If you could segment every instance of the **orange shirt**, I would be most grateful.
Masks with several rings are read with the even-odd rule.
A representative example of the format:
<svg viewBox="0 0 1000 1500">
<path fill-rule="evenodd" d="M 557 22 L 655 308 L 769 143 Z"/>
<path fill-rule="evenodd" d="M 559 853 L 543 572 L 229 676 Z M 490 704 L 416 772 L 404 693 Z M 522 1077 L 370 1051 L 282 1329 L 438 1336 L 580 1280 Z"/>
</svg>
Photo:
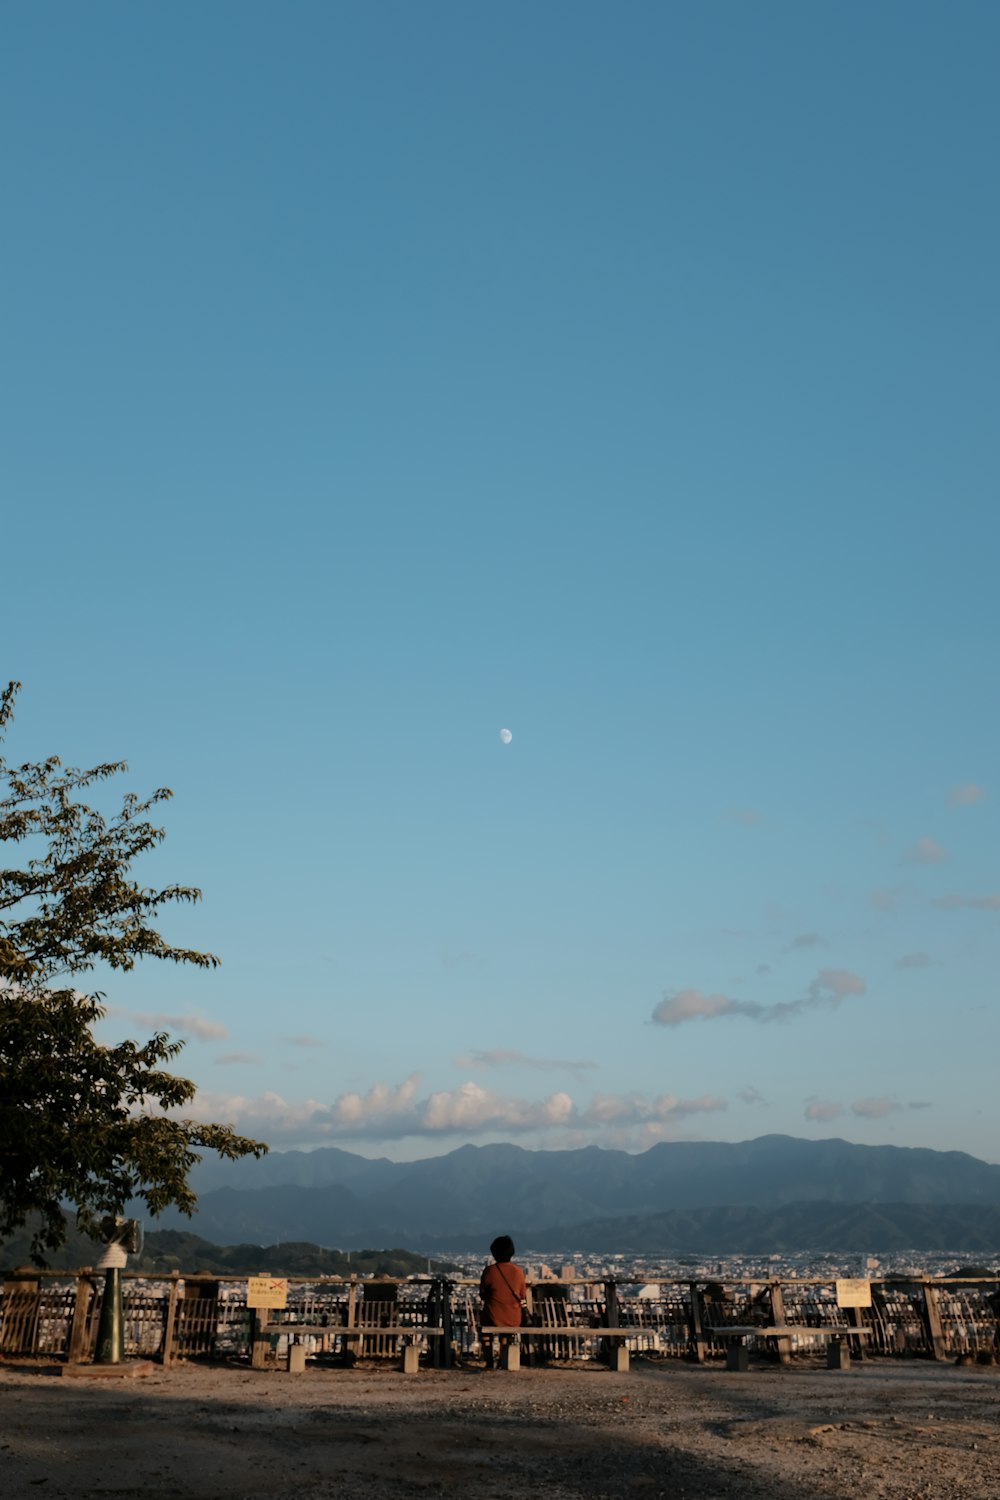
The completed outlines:
<svg viewBox="0 0 1000 1500">
<path fill-rule="evenodd" d="M 483 1304 L 482 1320 L 484 1324 L 503 1327 L 520 1327 L 522 1323 L 522 1310 L 521 1303 L 526 1294 L 526 1281 L 522 1269 L 512 1261 L 489 1265 L 482 1274 L 480 1291 Z"/>
</svg>

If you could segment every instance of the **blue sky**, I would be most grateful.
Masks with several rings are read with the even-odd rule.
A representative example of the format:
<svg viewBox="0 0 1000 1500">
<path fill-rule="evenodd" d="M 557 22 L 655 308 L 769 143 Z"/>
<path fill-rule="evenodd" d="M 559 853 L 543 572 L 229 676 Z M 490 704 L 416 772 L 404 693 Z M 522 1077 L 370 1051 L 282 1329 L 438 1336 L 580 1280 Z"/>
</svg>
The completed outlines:
<svg viewBox="0 0 1000 1500">
<path fill-rule="evenodd" d="M 24 681 L 10 758 L 128 759 L 130 787 L 175 789 L 149 879 L 200 884 L 203 905 L 171 914 L 165 935 L 222 956 L 214 975 L 154 966 L 106 981 L 109 1038 L 170 1016 L 203 1110 L 282 1146 L 328 1144 L 404 1158 L 487 1140 L 642 1147 L 664 1137 L 740 1139 L 772 1131 L 962 1149 L 996 1161 L 999 913 L 997 651 L 998 145 L 1000 14 L 994 4 L 448 4 L 41 4 L 6 9 L 0 40 L 4 274 L 2 676 Z"/>
</svg>

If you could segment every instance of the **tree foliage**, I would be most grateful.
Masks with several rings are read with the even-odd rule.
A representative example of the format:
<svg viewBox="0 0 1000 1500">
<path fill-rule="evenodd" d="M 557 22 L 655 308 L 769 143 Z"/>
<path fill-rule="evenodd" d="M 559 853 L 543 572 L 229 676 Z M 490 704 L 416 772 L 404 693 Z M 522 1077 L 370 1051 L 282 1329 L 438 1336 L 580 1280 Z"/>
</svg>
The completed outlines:
<svg viewBox="0 0 1000 1500">
<path fill-rule="evenodd" d="M 124 762 L 110 762 L 84 771 L 63 766 L 58 758 L 13 767 L 0 755 L 0 842 L 17 846 L 18 866 L 0 870 L 0 1235 L 8 1234 L 32 1215 L 41 1216 L 31 1244 L 35 1258 L 59 1245 L 65 1236 L 64 1203 L 76 1209 L 78 1226 L 86 1232 L 138 1196 L 153 1215 L 172 1205 L 190 1214 L 196 1201 L 187 1177 L 202 1148 L 232 1158 L 265 1152 L 266 1147 L 223 1126 L 179 1118 L 175 1112 L 192 1100 L 196 1085 L 163 1069 L 183 1046 L 160 1031 L 142 1045 L 130 1041 L 107 1047 L 96 1039 L 92 1026 L 106 1013 L 100 993 L 84 995 L 73 981 L 99 964 L 126 971 L 146 956 L 213 969 L 219 962 L 213 955 L 171 945 L 155 928 L 162 910 L 173 903 L 197 901 L 201 892 L 189 886 L 141 887 L 131 875 L 133 863 L 166 836 L 149 815 L 172 794 L 161 788 L 144 801 L 130 792 L 110 820 L 79 797 L 126 770 Z M 0 696 L 0 743 L 11 720 L 19 684 L 12 682 Z"/>
</svg>

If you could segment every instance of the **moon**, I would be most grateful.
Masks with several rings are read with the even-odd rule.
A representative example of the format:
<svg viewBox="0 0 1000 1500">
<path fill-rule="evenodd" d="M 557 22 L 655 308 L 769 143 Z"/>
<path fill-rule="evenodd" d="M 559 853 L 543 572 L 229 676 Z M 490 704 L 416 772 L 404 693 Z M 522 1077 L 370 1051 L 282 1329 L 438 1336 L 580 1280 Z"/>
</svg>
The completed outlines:
<svg viewBox="0 0 1000 1500">
<path fill-rule="evenodd" d="M 513 736 L 511 731 L 507 728 L 501 728 L 499 732 L 500 738 L 503 744 L 507 745 L 511 743 Z"/>
</svg>

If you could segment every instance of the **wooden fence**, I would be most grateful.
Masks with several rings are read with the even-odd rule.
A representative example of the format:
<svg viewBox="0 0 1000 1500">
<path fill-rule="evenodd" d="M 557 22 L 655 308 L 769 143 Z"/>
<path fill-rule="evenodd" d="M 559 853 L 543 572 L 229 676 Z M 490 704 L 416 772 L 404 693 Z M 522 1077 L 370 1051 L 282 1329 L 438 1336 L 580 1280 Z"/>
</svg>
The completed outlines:
<svg viewBox="0 0 1000 1500">
<path fill-rule="evenodd" d="M 848 1343 L 867 1356 L 1000 1359 L 1000 1283 L 938 1279 L 871 1282 L 871 1306 L 840 1309 L 834 1280 L 786 1279 L 763 1282 L 716 1282 L 661 1279 L 643 1283 L 542 1281 L 531 1286 L 532 1326 L 527 1339 L 538 1359 L 604 1358 L 616 1342 L 647 1358 L 711 1360 L 724 1357 L 737 1329 L 742 1343 L 785 1360 L 822 1353 L 829 1331 L 847 1325 Z M 397 1282 L 288 1277 L 288 1306 L 256 1315 L 246 1304 L 246 1278 L 171 1275 L 162 1278 L 126 1271 L 124 1278 L 124 1327 L 126 1356 L 178 1360 L 254 1357 L 255 1364 L 282 1357 L 293 1342 L 316 1361 L 397 1360 L 405 1346 L 417 1346 L 425 1362 L 442 1369 L 481 1352 L 477 1282 L 423 1278 Z M 0 1357 L 42 1356 L 79 1363 L 94 1356 L 104 1276 L 84 1270 L 80 1273 L 22 1272 L 8 1278 L 0 1295 Z"/>
</svg>

